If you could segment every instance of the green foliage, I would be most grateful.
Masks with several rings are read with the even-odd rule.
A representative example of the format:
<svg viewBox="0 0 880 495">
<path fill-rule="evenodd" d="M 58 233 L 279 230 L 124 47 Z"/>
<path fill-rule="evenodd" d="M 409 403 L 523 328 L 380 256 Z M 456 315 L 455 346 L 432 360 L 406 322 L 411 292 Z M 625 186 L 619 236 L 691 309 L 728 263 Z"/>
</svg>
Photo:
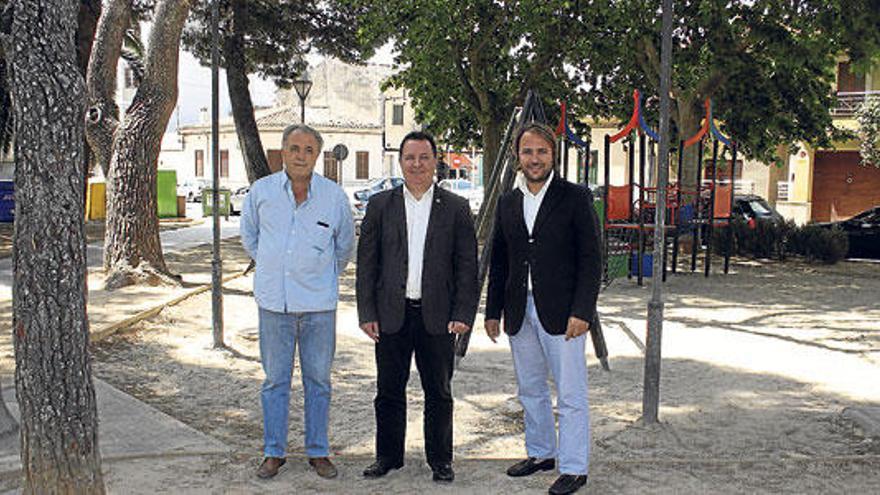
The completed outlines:
<svg viewBox="0 0 880 495">
<path fill-rule="evenodd" d="M 857 113 L 857 119 L 859 124 L 860 154 L 863 165 L 867 165 L 872 164 L 876 167 L 880 167 L 880 98 L 873 98 L 868 100 L 862 105 Z"/>
<path fill-rule="evenodd" d="M 819 261 L 829 264 L 833 264 L 845 258 L 849 248 L 848 237 L 842 229 L 836 227 L 829 229 L 814 225 L 808 225 L 795 231 L 790 241 L 791 251 L 804 256 L 811 261 Z"/>
<path fill-rule="evenodd" d="M 623 123 L 632 112 L 631 90 L 639 87 L 646 98 L 647 121 L 657 122 L 661 15 L 656 0 L 528 1 L 497 2 L 489 0 L 462 2 L 447 0 L 339 0 L 365 11 L 359 33 L 361 41 L 393 40 L 397 53 L 398 74 L 390 83 L 410 90 L 419 121 L 454 143 L 488 142 L 483 135 L 496 132 L 530 88 L 538 89 L 549 110 L 560 100 L 567 100 L 572 115 L 616 118 Z M 699 127 L 705 97 L 714 99 L 714 115 L 725 133 L 737 140 L 741 154 L 772 163 L 778 145 L 802 142 L 827 147 L 838 134 L 828 113 L 834 102 L 831 93 L 836 55 L 848 52 L 859 62 L 880 47 L 876 0 L 833 1 L 819 0 L 693 0 L 675 3 L 673 71 L 673 139 L 688 137 Z"/>
<path fill-rule="evenodd" d="M 808 260 L 832 264 L 844 259 L 848 251 L 848 238 L 845 232 L 838 228 L 827 228 L 814 225 L 799 227 L 793 221 L 777 222 L 758 220 L 751 225 L 740 219 L 734 219 L 729 227 L 713 230 L 713 251 L 721 256 L 730 251 L 731 255 L 745 256 L 755 259 L 784 259 L 791 254 L 801 255 Z"/>
<path fill-rule="evenodd" d="M 367 44 L 392 40 L 397 54 L 394 65 L 398 71 L 388 84 L 409 89 L 418 120 L 452 144 L 489 143 L 498 138 L 514 107 L 522 103 L 528 89 L 536 89 L 544 99 L 545 109 L 551 114 L 560 99 L 570 100 L 571 115 L 583 115 L 590 112 L 580 106 L 582 100 L 577 97 L 578 78 L 566 68 L 566 61 L 581 57 L 572 41 L 591 30 L 594 25 L 593 17 L 581 15 L 587 4 L 558 0 L 500 2 L 489 0 L 459 2 L 447 0 L 392 0 L 377 2 L 370 0 L 344 0 L 350 6 L 365 9 L 359 38 Z M 555 124 L 555 114 L 548 117 Z"/>
<path fill-rule="evenodd" d="M 826 14 L 836 2 L 812 1 L 779 2 L 774 0 L 741 1 L 701 0 L 676 3 L 673 66 L 673 127 L 677 133 L 675 140 L 693 135 L 703 115 L 702 100 L 713 98 L 713 113 L 723 132 L 736 140 L 741 153 L 771 163 L 778 145 L 801 141 L 827 147 L 836 133 L 828 110 L 834 105 L 830 86 L 834 80 L 835 57 L 844 47 L 829 29 L 843 29 Z M 617 1 L 626 15 L 620 15 L 621 29 L 616 41 L 626 49 L 608 52 L 615 59 L 604 62 L 619 67 L 616 77 L 603 86 L 591 90 L 594 99 L 603 95 L 630 105 L 623 97 L 635 87 L 640 88 L 648 95 L 657 95 L 659 82 L 660 19 L 656 12 L 656 2 L 645 0 Z M 656 121 L 658 99 L 654 97 L 647 102 L 650 123 Z M 610 107 L 608 111 L 623 118 L 630 110 Z"/>
<path fill-rule="evenodd" d="M 306 69 L 305 55 L 313 49 L 345 61 L 356 62 L 372 55 L 373 45 L 360 45 L 356 39 L 359 27 L 357 23 L 358 10 L 342 8 L 336 0 L 323 1 L 313 0 L 296 1 L 286 0 L 220 0 L 220 36 L 225 38 L 234 34 L 241 37 L 247 71 L 272 79 L 280 86 L 287 87 Z M 210 26 L 212 2 L 204 1 L 193 6 L 190 21 L 184 31 L 182 42 L 205 65 L 210 65 L 212 42 Z M 220 66 L 226 67 L 221 53 Z"/>
</svg>

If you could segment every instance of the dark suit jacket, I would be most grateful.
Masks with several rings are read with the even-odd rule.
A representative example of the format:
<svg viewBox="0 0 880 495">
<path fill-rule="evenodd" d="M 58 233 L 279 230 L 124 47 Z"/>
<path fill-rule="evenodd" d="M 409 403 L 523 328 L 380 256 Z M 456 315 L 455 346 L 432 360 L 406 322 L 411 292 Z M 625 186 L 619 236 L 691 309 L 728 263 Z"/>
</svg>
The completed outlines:
<svg viewBox="0 0 880 495">
<path fill-rule="evenodd" d="M 595 313 L 601 273 L 601 254 L 597 219 L 590 191 L 582 186 L 571 183 L 557 177 L 549 185 L 537 214 L 532 235 L 528 233 L 523 214 L 523 193 L 516 188 L 500 197 L 496 212 L 495 233 L 493 237 L 486 312 L 486 319 L 500 319 L 503 311 L 505 332 L 511 335 L 516 334 L 522 325 L 526 306 L 528 274 L 531 267 L 532 291 L 540 322 L 547 332 L 554 335 L 565 334 L 568 318 L 572 316 L 591 322 Z"/>
<path fill-rule="evenodd" d="M 459 321 L 472 326 L 478 305 L 477 252 L 474 224 L 467 200 L 435 186 L 425 242 L 422 273 L 422 314 L 427 332 L 431 334 L 445 334 L 449 321 Z M 402 327 L 404 319 L 408 256 L 406 212 L 402 185 L 394 189 L 376 194 L 370 198 L 358 241 L 356 289 L 359 323 L 378 321 L 381 333 L 397 333 Z"/>
</svg>

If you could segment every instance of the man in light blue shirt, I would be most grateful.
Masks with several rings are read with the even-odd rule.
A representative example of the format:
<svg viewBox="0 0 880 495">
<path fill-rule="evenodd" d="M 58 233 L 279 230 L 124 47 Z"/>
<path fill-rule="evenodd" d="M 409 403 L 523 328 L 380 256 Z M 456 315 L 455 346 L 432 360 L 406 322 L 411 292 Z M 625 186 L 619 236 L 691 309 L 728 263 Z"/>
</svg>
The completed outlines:
<svg viewBox="0 0 880 495">
<path fill-rule="evenodd" d="M 335 325 L 338 296 L 338 277 L 354 254 L 354 226 L 349 202 L 343 190 L 335 183 L 313 172 L 324 141 L 317 131 L 305 125 L 293 125 L 286 128 L 281 139 L 284 170 L 258 180 L 252 185 L 243 205 L 240 230 L 244 248 L 255 262 L 254 293 L 259 310 L 259 327 L 261 360 L 266 377 L 261 390 L 264 430 L 264 459 L 256 474 L 262 478 L 272 478 L 285 462 L 291 381 L 294 356 L 298 344 L 304 392 L 305 418 L 305 448 L 310 464 L 321 477 L 332 478 L 338 474 L 329 457 L 328 416 L 331 393 L 330 371 L 335 349 Z"/>
</svg>

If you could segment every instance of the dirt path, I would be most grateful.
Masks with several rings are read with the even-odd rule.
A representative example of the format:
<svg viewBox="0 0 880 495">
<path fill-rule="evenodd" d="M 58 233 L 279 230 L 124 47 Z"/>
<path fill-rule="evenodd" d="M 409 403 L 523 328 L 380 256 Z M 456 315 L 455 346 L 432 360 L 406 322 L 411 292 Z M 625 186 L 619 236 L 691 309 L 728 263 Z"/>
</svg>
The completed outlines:
<svg viewBox="0 0 880 495">
<path fill-rule="evenodd" d="M 880 310 L 875 299 L 880 290 L 880 265 L 845 263 L 832 267 L 738 261 L 729 276 L 678 275 L 668 279 L 660 426 L 640 427 L 644 317 L 649 291 L 625 280 L 614 283 L 600 298 L 613 372 L 603 372 L 589 353 L 593 448 L 589 491 L 686 493 L 873 492 L 880 483 L 880 449 L 840 416 L 846 406 L 880 404 Z M 339 315 L 330 442 L 343 470 L 340 480 L 325 482 L 306 470 L 302 457 L 302 401 L 299 371 L 295 371 L 288 446 L 293 457 L 286 472 L 273 482 L 257 482 L 252 474 L 260 456 L 261 418 L 258 393 L 262 375 L 258 357 L 256 314 L 249 276 L 229 283 L 224 296 L 225 339 L 235 352 L 210 350 L 210 295 L 198 296 L 94 348 L 96 374 L 116 386 L 237 449 L 234 455 L 197 466 L 201 486 L 191 492 L 234 493 L 414 493 L 539 493 L 552 482 L 552 475 L 513 481 L 502 474 L 507 463 L 523 455 L 521 410 L 516 399 L 511 359 L 506 341 L 493 346 L 478 327 L 470 353 L 455 376 L 455 446 L 458 480 L 447 490 L 432 484 L 423 462 L 421 423 L 422 396 L 414 375 L 409 387 L 408 467 L 380 482 L 364 483 L 358 475 L 372 455 L 374 428 L 372 405 L 375 382 L 373 347 L 357 329 L 353 301 L 353 268 L 344 277 Z M 166 483 L 192 478 L 189 460 L 160 465 Z M 121 467 L 113 476 L 122 476 L 130 467 Z"/>
</svg>

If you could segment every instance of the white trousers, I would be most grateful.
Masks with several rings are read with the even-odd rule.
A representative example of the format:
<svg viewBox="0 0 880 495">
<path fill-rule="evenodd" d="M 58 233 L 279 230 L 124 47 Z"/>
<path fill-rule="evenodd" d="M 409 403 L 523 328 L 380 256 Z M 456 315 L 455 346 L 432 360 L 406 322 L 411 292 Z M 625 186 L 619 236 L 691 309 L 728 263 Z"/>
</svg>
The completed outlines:
<svg viewBox="0 0 880 495">
<path fill-rule="evenodd" d="M 518 333 L 509 338 L 518 386 L 518 397 L 524 409 L 526 449 L 528 456 L 540 459 L 557 458 L 560 474 L 584 475 L 588 474 L 591 439 L 588 400 L 588 381 L 585 354 L 586 334 L 565 342 L 565 335 L 551 335 L 546 332 L 539 321 L 533 298 L 529 293 L 524 321 Z M 556 386 L 559 421 L 559 431 L 557 436 L 548 381 L 548 368 Z"/>
</svg>

